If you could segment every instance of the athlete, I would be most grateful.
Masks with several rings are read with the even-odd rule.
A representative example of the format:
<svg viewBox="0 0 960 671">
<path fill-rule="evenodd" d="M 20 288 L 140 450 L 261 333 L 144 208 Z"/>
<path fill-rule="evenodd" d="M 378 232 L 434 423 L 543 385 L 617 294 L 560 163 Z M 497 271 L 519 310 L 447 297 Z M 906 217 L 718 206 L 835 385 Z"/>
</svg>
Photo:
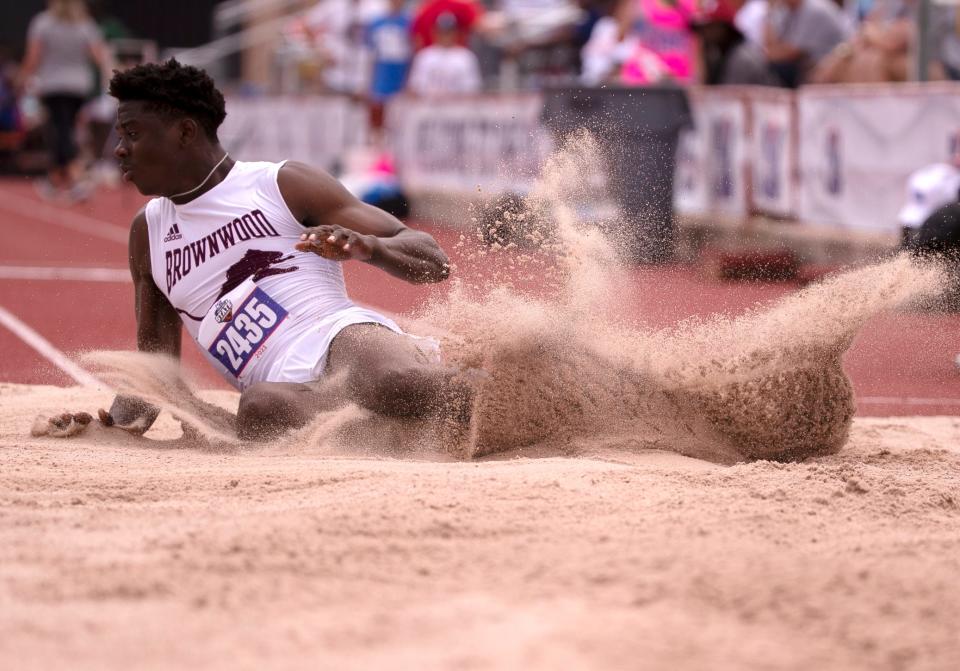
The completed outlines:
<svg viewBox="0 0 960 671">
<path fill-rule="evenodd" d="M 330 175 L 301 163 L 240 162 L 228 156 L 216 134 L 226 115 L 224 98 L 205 71 L 170 60 L 114 73 L 109 92 L 119 100 L 116 155 L 124 178 L 143 194 L 155 196 L 132 220 L 128 259 L 134 283 L 138 349 L 180 357 L 182 324 L 213 366 L 241 392 L 236 421 L 237 434 L 243 439 L 265 439 L 306 424 L 320 411 L 351 402 L 383 415 L 418 418 L 438 414 L 467 423 L 473 396 L 470 373 L 442 364 L 435 341 L 407 335 L 389 318 L 353 303 L 346 293 L 341 263 L 353 261 L 366 262 L 410 283 L 433 283 L 449 277 L 448 258 L 431 235 L 410 229 L 387 213 L 359 201 Z M 142 435 L 152 424 L 160 410 L 134 398 L 120 395 L 100 417 L 102 423 Z"/>
</svg>

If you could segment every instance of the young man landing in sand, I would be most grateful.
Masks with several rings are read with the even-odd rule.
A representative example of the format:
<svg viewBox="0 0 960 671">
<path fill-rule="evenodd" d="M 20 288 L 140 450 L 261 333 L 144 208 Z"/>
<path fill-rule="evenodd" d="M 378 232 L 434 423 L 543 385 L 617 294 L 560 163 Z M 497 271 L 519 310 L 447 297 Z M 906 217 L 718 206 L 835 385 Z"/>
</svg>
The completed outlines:
<svg viewBox="0 0 960 671">
<path fill-rule="evenodd" d="M 143 194 L 155 196 L 132 220 L 128 256 L 134 283 L 138 349 L 180 357 L 182 323 L 215 368 L 241 392 L 235 427 L 240 438 L 265 439 L 307 424 L 318 412 L 350 401 L 382 415 L 417 418 L 443 413 L 466 425 L 473 396 L 469 382 L 455 369 L 441 364 L 434 342 L 405 334 L 390 318 L 352 303 L 346 294 L 341 262 L 363 261 L 411 283 L 442 282 L 449 274 L 448 259 L 431 235 L 408 228 L 395 218 L 354 198 L 333 177 L 301 163 L 240 162 L 232 159 L 220 145 L 216 132 L 226 116 L 224 98 L 204 71 L 171 61 L 114 73 L 109 92 L 119 100 L 117 127 L 120 139 L 115 151 L 125 178 Z M 100 410 L 100 422 L 142 434 L 152 425 L 160 410 L 134 398 L 118 395 L 108 412 Z"/>
</svg>

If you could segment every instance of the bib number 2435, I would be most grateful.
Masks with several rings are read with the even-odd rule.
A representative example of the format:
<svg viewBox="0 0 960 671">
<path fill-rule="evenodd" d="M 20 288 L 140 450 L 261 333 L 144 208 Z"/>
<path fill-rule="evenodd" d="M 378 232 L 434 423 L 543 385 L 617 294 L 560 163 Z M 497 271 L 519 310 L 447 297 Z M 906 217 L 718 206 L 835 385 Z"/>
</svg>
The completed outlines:
<svg viewBox="0 0 960 671">
<path fill-rule="evenodd" d="M 229 305 L 218 306 L 217 320 L 222 321 L 224 325 L 210 347 L 209 352 L 220 361 L 232 375 L 239 377 L 246 366 L 262 347 L 287 315 L 286 311 L 258 287 L 235 309 Z"/>
</svg>

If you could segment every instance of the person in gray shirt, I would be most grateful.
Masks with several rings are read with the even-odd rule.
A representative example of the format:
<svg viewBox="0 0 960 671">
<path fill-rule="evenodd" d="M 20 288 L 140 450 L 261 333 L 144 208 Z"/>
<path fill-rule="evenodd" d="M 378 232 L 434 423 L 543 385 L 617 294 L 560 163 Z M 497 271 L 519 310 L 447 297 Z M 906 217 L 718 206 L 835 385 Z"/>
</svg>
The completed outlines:
<svg viewBox="0 0 960 671">
<path fill-rule="evenodd" d="M 85 101 L 93 92 L 94 79 L 90 64 L 104 67 L 105 49 L 96 25 L 90 18 L 83 0 L 49 0 L 48 9 L 33 17 L 28 29 L 26 54 L 20 74 L 21 86 L 33 78 L 35 91 L 40 98 L 47 112 L 47 141 L 50 152 L 50 165 L 47 179 L 39 184 L 42 196 L 51 196 L 59 192 L 68 192 L 76 199 L 82 195 L 82 188 L 78 182 L 79 172 L 75 162 L 78 153 L 74 133 L 77 115 Z"/>
<path fill-rule="evenodd" d="M 746 85 L 779 86 L 780 82 L 768 65 L 763 52 L 759 46 L 749 41 L 735 25 L 732 18 L 721 13 L 707 11 L 704 16 L 693 21 L 690 26 L 698 33 L 701 40 L 701 52 L 703 83 L 709 85 Z"/>
<path fill-rule="evenodd" d="M 771 4 L 766 26 L 764 47 L 771 66 L 784 84 L 792 88 L 803 83 L 813 67 L 832 50 L 850 37 L 850 30 L 840 9 L 831 0 L 776 0 Z"/>
</svg>

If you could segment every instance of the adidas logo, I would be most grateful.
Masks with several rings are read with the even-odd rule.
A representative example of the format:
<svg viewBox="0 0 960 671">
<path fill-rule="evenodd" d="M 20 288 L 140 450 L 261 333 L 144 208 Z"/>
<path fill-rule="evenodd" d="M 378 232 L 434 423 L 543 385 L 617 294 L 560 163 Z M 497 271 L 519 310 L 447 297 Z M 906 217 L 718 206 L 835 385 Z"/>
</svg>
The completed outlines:
<svg viewBox="0 0 960 671">
<path fill-rule="evenodd" d="M 177 223 L 175 223 L 170 229 L 167 234 L 163 239 L 164 243 L 182 239 L 182 235 L 180 231 Z"/>
</svg>

